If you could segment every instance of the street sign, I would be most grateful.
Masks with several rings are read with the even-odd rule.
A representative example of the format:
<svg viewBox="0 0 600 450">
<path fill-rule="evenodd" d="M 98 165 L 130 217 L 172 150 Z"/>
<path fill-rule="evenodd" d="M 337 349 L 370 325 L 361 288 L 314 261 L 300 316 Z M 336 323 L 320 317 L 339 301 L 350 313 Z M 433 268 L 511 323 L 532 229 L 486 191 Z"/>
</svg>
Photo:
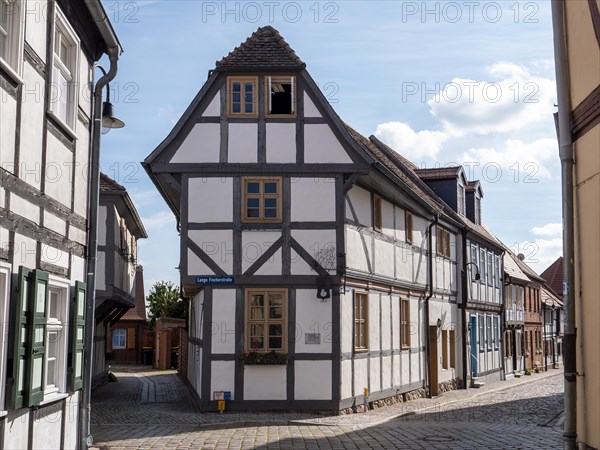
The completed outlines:
<svg viewBox="0 0 600 450">
<path fill-rule="evenodd" d="M 232 276 L 198 276 L 194 278 L 196 284 L 234 284 L 236 279 Z"/>
</svg>

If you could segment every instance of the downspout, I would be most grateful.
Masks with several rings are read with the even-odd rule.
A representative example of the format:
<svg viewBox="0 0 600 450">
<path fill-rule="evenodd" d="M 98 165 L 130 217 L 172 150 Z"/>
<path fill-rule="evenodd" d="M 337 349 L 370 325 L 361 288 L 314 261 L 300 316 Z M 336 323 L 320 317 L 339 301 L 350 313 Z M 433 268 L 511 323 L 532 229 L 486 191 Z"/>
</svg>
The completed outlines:
<svg viewBox="0 0 600 450">
<path fill-rule="evenodd" d="M 564 11 L 565 1 L 553 1 L 551 4 L 552 10 L 558 109 L 558 135 L 562 177 L 563 221 L 563 243 L 564 279 L 563 294 L 565 301 L 564 364 L 564 373 L 565 419 L 563 433 L 563 445 L 565 450 L 576 449 L 577 431 L 576 337 L 574 293 L 574 222 L 573 199 L 573 173 L 574 159 L 570 117 L 571 113 L 570 90 L 566 43 L 566 35 Z"/>
<path fill-rule="evenodd" d="M 431 353 L 429 341 L 430 340 L 429 331 L 430 318 L 429 309 L 429 301 L 433 296 L 434 289 L 433 286 L 433 259 L 432 236 L 433 227 L 438 224 L 439 216 L 437 213 L 434 219 L 428 227 L 428 270 L 429 292 L 425 300 L 425 308 L 424 321 L 426 336 L 426 355 L 427 377 L 429 389 L 428 390 L 428 398 L 432 398 L 432 389 L 431 385 L 432 375 L 432 369 L 430 361 L 430 353 Z"/>
<path fill-rule="evenodd" d="M 109 71 L 99 79 L 94 88 L 94 94 L 92 98 L 92 136 L 90 147 L 88 206 L 89 210 L 88 223 L 86 273 L 87 292 L 86 297 L 85 336 L 83 370 L 83 387 L 81 398 L 79 420 L 79 448 L 85 450 L 93 443 L 90 425 L 91 403 L 91 392 L 93 372 L 95 321 L 96 274 L 98 231 L 99 190 L 100 160 L 100 146 L 102 122 L 102 91 L 107 84 L 116 77 L 118 66 L 118 59 L 122 50 L 121 46 L 109 21 L 100 0 L 83 0 L 106 46 L 103 52 L 108 55 L 110 63 Z"/>
<path fill-rule="evenodd" d="M 468 389 L 467 376 L 467 372 L 468 368 L 467 363 L 467 353 L 471 351 L 467 346 L 467 321 L 466 308 L 468 299 L 467 282 L 467 272 L 466 268 L 467 260 L 467 245 L 466 230 L 462 229 L 462 244 L 463 248 L 462 255 L 463 257 L 461 274 L 461 286 L 462 302 L 461 319 L 462 347 L 462 359 L 463 389 Z"/>
</svg>

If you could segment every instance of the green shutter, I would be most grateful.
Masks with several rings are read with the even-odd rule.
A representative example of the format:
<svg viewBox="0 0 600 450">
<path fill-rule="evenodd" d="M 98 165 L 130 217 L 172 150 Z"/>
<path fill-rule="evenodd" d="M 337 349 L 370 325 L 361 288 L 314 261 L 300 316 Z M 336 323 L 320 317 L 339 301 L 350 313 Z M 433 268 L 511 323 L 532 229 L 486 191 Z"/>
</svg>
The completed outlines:
<svg viewBox="0 0 600 450">
<path fill-rule="evenodd" d="M 72 299 L 71 314 L 71 334 L 70 339 L 71 351 L 70 366 L 69 370 L 70 374 L 70 385 L 72 392 L 83 388 L 83 369 L 84 347 L 85 325 L 86 299 L 87 284 L 77 281 L 75 285 L 74 295 Z"/>
<path fill-rule="evenodd" d="M 13 409 L 19 409 L 23 407 L 26 390 L 25 382 L 27 374 L 28 351 L 27 353 L 29 338 L 28 330 L 29 320 L 29 303 L 33 271 L 20 265 L 19 270 L 18 293 L 16 300 L 14 322 L 14 346 L 12 376 L 12 384 L 10 406 Z"/>
<path fill-rule="evenodd" d="M 44 397 L 45 363 L 46 325 L 46 314 L 48 298 L 48 273 L 36 269 L 34 272 L 31 301 L 31 325 L 29 329 L 29 341 L 31 344 L 29 348 L 28 393 L 26 405 L 32 406 L 42 401 Z"/>
</svg>

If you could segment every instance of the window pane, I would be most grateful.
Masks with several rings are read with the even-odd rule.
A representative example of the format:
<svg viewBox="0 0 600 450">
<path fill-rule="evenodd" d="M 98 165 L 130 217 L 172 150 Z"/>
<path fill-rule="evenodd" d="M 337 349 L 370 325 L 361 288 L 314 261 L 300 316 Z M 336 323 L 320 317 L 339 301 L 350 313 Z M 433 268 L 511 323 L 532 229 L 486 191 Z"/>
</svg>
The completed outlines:
<svg viewBox="0 0 600 450">
<path fill-rule="evenodd" d="M 267 218 L 276 218 L 277 216 L 277 210 L 275 209 L 265 209 L 264 217 Z"/>
<path fill-rule="evenodd" d="M 246 213 L 247 218 L 260 218 L 259 210 L 257 209 L 247 209 L 247 215 Z"/>
<path fill-rule="evenodd" d="M 283 339 L 280 337 L 269 337 L 269 348 L 277 350 L 278 349 L 282 349 L 283 347 Z"/>
<path fill-rule="evenodd" d="M 232 106 L 232 112 L 235 113 L 240 113 L 241 111 L 241 104 L 239 103 L 233 103 Z"/>
<path fill-rule="evenodd" d="M 270 113 L 275 114 L 292 114 L 292 87 L 291 82 L 273 82 L 271 86 L 271 109 Z"/>
<path fill-rule="evenodd" d="M 238 92 L 234 92 L 232 96 L 232 101 L 235 103 L 240 103 L 241 101 L 241 94 Z"/>
<path fill-rule="evenodd" d="M 233 82 L 232 85 L 232 92 L 237 93 L 241 92 L 241 84 L 238 82 Z"/>
<path fill-rule="evenodd" d="M 250 95 L 250 97 L 252 96 L 253 88 L 253 83 L 251 82 L 246 82 L 244 86 L 245 91 L 246 95 Z"/>
<path fill-rule="evenodd" d="M 262 307 L 251 307 L 250 314 L 250 318 L 255 320 L 259 320 L 264 318 L 264 308 Z"/>
<path fill-rule="evenodd" d="M 264 200 L 265 207 L 268 208 L 276 208 L 277 206 L 277 199 L 274 199 L 268 198 Z"/>
<path fill-rule="evenodd" d="M 256 194 L 260 193 L 260 183 L 256 182 L 248 182 L 246 185 L 246 193 L 251 194 Z"/>
<path fill-rule="evenodd" d="M 250 102 L 245 104 L 245 113 L 249 114 L 253 113 L 253 104 Z"/>
<path fill-rule="evenodd" d="M 264 192 L 267 194 L 276 194 L 277 192 L 277 183 L 273 182 L 266 182 L 264 185 Z"/>
</svg>

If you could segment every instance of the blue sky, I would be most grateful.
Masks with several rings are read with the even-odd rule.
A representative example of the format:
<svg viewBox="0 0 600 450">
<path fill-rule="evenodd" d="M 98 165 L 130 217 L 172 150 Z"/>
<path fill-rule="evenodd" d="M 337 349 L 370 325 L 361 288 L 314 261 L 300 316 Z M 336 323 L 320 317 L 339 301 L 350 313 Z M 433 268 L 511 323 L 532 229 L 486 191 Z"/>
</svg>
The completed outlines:
<svg viewBox="0 0 600 450">
<path fill-rule="evenodd" d="M 126 128 L 112 131 L 102 138 L 102 170 L 127 188 L 147 228 L 150 238 L 140 243 L 140 258 L 145 270 L 146 292 L 156 280 L 178 281 L 179 246 L 174 217 L 139 164 L 166 136 L 205 81 L 215 62 L 243 41 L 260 26 L 273 25 L 307 65 L 307 69 L 343 119 L 366 136 L 374 134 L 417 164 L 426 167 L 456 163 L 466 164 L 468 177 L 483 182 L 483 221 L 509 247 L 526 255 L 526 261 L 540 273 L 561 253 L 560 167 L 552 114 L 556 111 L 550 2 L 409 2 L 391 1 L 285 2 L 220 2 L 188 0 L 108 1 L 103 1 L 124 48 L 118 76 L 111 86 L 117 115 L 126 122 Z"/>
</svg>

